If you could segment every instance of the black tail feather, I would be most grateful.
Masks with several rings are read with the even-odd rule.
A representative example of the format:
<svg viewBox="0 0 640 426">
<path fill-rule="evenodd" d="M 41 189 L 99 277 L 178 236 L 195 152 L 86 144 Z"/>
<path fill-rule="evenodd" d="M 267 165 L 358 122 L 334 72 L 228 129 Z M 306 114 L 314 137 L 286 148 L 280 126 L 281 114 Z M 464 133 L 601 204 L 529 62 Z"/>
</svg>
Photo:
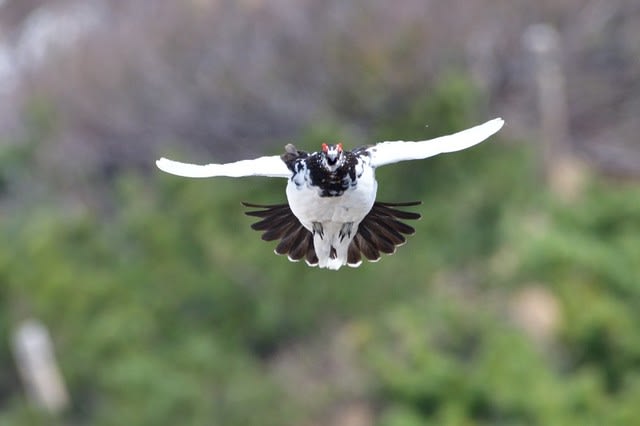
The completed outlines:
<svg viewBox="0 0 640 426">
<path fill-rule="evenodd" d="M 380 259 L 380 254 L 376 247 L 372 244 L 364 239 L 360 233 L 357 233 L 349 248 L 351 248 L 351 245 L 355 245 L 360 252 L 370 261 L 376 261 Z"/>
<path fill-rule="evenodd" d="M 358 266 L 362 261 L 362 255 L 355 238 L 352 242 L 348 247 L 347 260 L 348 265 L 354 266 Z"/>
<path fill-rule="evenodd" d="M 299 227 L 295 234 L 295 239 L 293 240 L 291 249 L 289 251 L 288 255 L 291 260 L 298 261 L 305 257 L 309 248 L 309 241 L 308 237 L 311 233 L 301 226 Z"/>
</svg>

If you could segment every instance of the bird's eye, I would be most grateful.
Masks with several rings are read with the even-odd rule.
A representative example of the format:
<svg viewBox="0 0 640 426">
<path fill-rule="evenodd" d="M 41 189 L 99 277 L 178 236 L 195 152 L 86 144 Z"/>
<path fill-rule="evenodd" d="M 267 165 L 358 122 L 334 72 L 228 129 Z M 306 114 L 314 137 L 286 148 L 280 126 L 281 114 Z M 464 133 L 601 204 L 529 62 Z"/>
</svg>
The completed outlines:
<svg viewBox="0 0 640 426">
<path fill-rule="evenodd" d="M 325 154 L 326 153 L 328 152 L 328 145 L 326 143 L 322 143 L 322 150 Z"/>
</svg>

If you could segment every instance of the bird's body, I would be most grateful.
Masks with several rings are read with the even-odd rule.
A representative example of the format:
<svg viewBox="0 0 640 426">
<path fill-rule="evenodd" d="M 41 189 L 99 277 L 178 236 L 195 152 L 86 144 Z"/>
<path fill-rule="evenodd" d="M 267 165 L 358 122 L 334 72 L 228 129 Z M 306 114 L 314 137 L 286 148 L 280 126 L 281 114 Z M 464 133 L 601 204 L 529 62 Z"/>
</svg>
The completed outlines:
<svg viewBox="0 0 640 426">
<path fill-rule="evenodd" d="M 246 212 L 262 219 L 251 226 L 255 229 L 263 232 L 263 240 L 279 240 L 275 253 L 287 255 L 292 261 L 305 260 L 309 265 L 336 270 L 345 265 L 358 267 L 364 257 L 371 261 L 379 261 L 381 252 L 389 254 L 406 241 L 405 236 L 414 232 L 413 228 L 399 220 L 420 218 L 419 214 L 400 210 L 396 207 L 414 206 L 420 203 L 376 203 L 377 183 L 375 176 L 376 167 L 401 161 L 425 158 L 441 153 L 461 150 L 483 141 L 502 127 L 504 121 L 497 119 L 458 133 L 429 141 L 413 142 L 396 141 L 382 143 L 345 152 L 341 144 L 331 145 L 323 144 L 321 151 L 310 153 L 298 150 L 292 145 L 287 145 L 282 156 L 274 156 L 223 164 L 212 164 L 201 166 L 175 162 L 164 158 L 156 162 L 159 168 L 169 173 L 189 177 L 233 176 L 263 176 L 288 178 L 286 193 L 288 204 L 272 205 L 245 204 L 245 206 L 262 209 Z"/>
<path fill-rule="evenodd" d="M 286 162 L 293 174 L 289 180 L 286 189 L 287 200 L 292 212 L 306 229 L 312 233 L 315 252 L 319 260 L 319 266 L 331 269 L 338 269 L 347 263 L 348 250 L 360 223 L 371 209 L 376 199 L 377 185 L 374 170 L 370 165 L 368 155 L 364 152 L 344 152 L 342 162 L 333 172 L 321 165 L 323 154 L 317 152 L 308 156 L 303 153 Z"/>
</svg>

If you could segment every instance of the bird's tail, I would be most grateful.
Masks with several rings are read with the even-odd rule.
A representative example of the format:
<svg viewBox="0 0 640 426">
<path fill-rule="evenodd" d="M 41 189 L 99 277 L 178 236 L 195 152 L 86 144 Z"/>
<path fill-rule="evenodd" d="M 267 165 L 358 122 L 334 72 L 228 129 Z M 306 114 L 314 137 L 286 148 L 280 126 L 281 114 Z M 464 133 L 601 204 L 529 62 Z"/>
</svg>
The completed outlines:
<svg viewBox="0 0 640 426">
<path fill-rule="evenodd" d="M 353 267 L 359 266 L 364 258 L 372 262 L 378 261 L 381 257 L 381 253 L 393 254 L 398 246 L 406 242 L 406 236 L 415 233 L 415 229 L 400 220 L 415 220 L 421 217 L 418 213 L 401 210 L 397 207 L 407 207 L 419 205 L 420 201 L 399 203 L 375 202 L 372 208 L 358 226 L 357 232 L 349 245 L 346 258 L 341 263 Z M 266 241 L 280 240 L 274 251 L 276 254 L 285 255 L 292 261 L 299 261 L 304 259 L 309 266 L 317 266 L 319 262 L 315 251 L 312 233 L 304 227 L 292 212 L 288 204 L 264 205 L 242 202 L 245 207 L 257 209 L 246 212 L 247 215 L 262 219 L 251 225 L 252 229 L 263 232 L 262 239 Z M 339 269 L 340 265 L 334 265 L 334 269 Z"/>
</svg>

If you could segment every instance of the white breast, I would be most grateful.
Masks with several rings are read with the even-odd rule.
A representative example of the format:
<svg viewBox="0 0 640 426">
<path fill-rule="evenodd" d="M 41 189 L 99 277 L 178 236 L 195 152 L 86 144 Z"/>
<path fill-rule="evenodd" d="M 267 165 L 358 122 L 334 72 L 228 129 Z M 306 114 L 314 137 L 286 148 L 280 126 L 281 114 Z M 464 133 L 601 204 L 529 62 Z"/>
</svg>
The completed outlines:
<svg viewBox="0 0 640 426">
<path fill-rule="evenodd" d="M 320 197 L 320 192 L 317 187 L 305 185 L 297 185 L 293 181 L 289 180 L 286 190 L 288 201 L 292 211 L 307 229 L 312 230 L 311 222 L 318 222 L 322 223 L 333 222 L 343 223 L 350 222 L 359 223 L 370 210 L 376 198 L 377 186 L 373 169 L 363 164 L 364 170 L 355 187 L 347 189 L 341 196 L 333 197 Z"/>
</svg>

